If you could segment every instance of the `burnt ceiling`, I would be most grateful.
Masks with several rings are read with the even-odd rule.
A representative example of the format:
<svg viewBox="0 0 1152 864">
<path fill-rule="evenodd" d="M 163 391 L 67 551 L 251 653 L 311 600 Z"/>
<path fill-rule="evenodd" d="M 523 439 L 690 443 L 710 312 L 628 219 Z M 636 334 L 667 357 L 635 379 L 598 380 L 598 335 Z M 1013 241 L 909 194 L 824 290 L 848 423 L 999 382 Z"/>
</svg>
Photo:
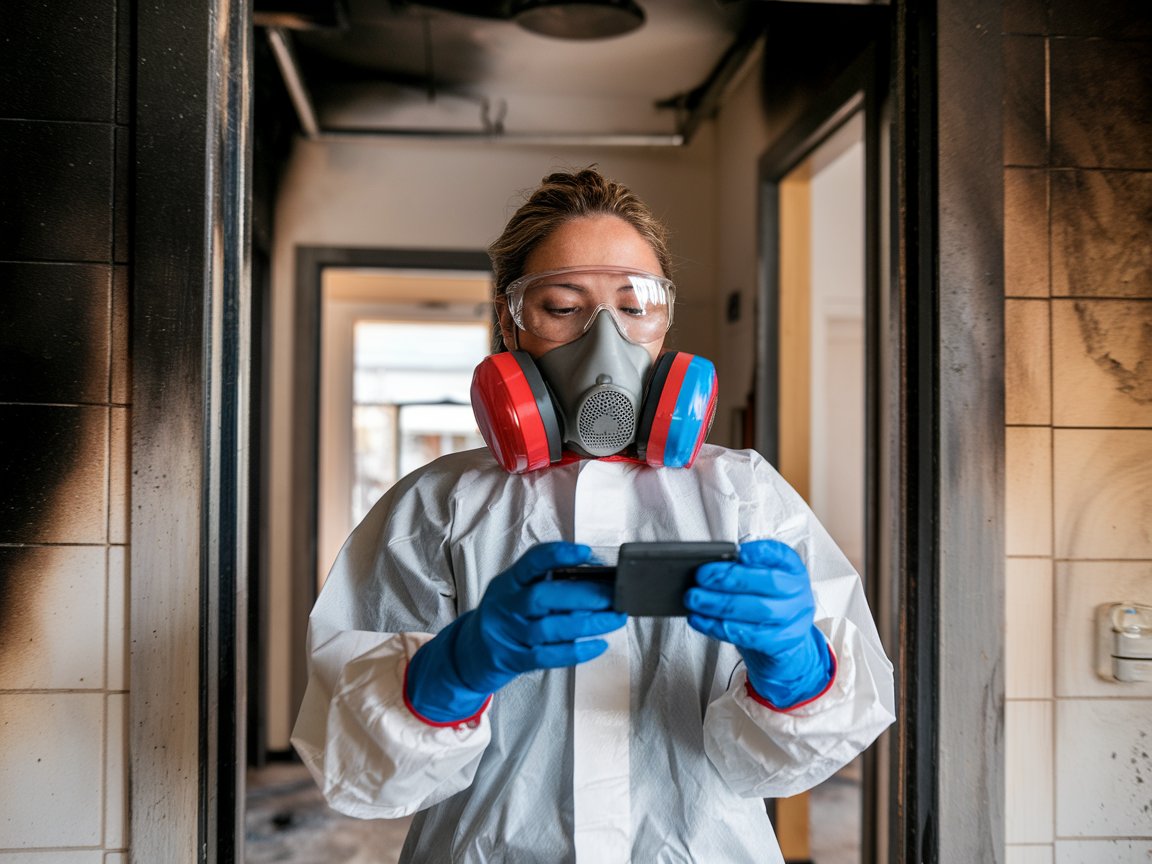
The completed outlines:
<svg viewBox="0 0 1152 864">
<path fill-rule="evenodd" d="M 774 8 L 797 5 L 767 0 L 602 0 L 613 7 L 640 7 L 639 18 L 615 18 L 634 29 L 608 38 L 558 38 L 529 30 L 517 16 L 517 5 L 539 6 L 543 0 L 344 0 L 257 0 L 256 19 L 269 37 L 307 135 L 399 135 L 441 137 L 499 137 L 510 140 L 600 139 L 622 143 L 683 143 L 715 108 L 725 86 L 750 60 Z M 588 10 L 594 0 L 567 6 Z"/>
</svg>

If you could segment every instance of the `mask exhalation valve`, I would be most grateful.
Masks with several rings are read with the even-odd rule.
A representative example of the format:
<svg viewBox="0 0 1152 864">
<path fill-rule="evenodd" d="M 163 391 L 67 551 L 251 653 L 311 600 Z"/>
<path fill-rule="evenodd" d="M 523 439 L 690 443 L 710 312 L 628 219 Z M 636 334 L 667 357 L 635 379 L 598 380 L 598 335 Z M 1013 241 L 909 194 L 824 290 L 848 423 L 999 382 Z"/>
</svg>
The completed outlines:
<svg viewBox="0 0 1152 864">
<path fill-rule="evenodd" d="M 619 390 L 611 388 L 596 388 L 578 409 L 577 428 L 580 446 L 593 456 L 605 456 L 615 454 L 630 444 L 635 438 L 637 408 L 627 394 Z"/>
</svg>

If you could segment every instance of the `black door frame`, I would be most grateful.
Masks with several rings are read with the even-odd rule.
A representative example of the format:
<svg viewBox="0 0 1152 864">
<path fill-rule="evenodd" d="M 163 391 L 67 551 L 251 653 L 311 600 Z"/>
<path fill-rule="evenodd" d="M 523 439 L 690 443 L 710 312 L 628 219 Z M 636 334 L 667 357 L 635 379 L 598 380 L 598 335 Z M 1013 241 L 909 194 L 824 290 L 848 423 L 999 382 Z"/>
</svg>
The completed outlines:
<svg viewBox="0 0 1152 864">
<path fill-rule="evenodd" d="M 233 863 L 242 859 L 243 833 L 239 803 L 243 786 L 245 576 L 248 550 L 249 371 L 252 367 L 250 263 L 251 71 L 252 15 L 250 0 L 195 0 L 178 4 L 119 3 L 127 37 L 121 48 L 135 57 L 131 155 L 132 247 L 131 628 L 129 724 L 130 853 L 134 861 Z"/>
<path fill-rule="evenodd" d="M 892 832 L 898 862 L 1002 861 L 1005 851 L 1004 786 L 1004 302 L 1002 97 L 1005 92 L 1001 58 L 1002 4 L 997 0 L 894 0 L 893 223 L 891 333 L 901 344 L 901 426 L 899 565 L 901 626 L 899 744 L 896 780 L 901 784 Z"/>
</svg>

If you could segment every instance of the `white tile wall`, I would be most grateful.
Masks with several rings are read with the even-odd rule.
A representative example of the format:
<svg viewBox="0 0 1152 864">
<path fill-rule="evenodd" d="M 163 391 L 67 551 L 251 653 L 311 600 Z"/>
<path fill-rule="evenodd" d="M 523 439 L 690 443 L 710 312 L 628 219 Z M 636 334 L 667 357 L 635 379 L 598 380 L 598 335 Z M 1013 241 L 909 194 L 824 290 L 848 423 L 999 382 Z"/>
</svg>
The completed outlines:
<svg viewBox="0 0 1152 864">
<path fill-rule="evenodd" d="M 127 647 L 128 621 L 128 560 L 127 549 L 122 546 L 110 546 L 108 550 L 108 587 L 106 685 L 109 691 L 123 691 L 128 689 L 128 663 L 129 659 Z"/>
<path fill-rule="evenodd" d="M 1005 537 L 1007 554 L 1011 556 L 1049 556 L 1052 550 L 1052 430 L 1047 427 L 1007 427 L 1006 432 L 1006 490 Z"/>
<path fill-rule="evenodd" d="M 1049 845 L 1026 846 L 1020 845 L 1009 845 L 1006 850 L 1005 864 L 1053 864 L 1053 847 Z"/>
<path fill-rule="evenodd" d="M 72 851 L 54 850 L 51 851 L 0 852 L 0 864 L 108 864 L 101 850 L 78 850 Z"/>
<path fill-rule="evenodd" d="M 19 579 L 35 592 L 34 602 L 21 604 L 27 611 L 10 632 L 0 639 L 5 648 L 0 654 L 0 690 L 49 689 L 100 689 L 104 688 L 105 598 L 105 548 L 96 546 L 24 547 L 18 557 Z"/>
<path fill-rule="evenodd" d="M 1006 838 L 1008 843 L 1046 844 L 1053 841 L 1053 702 L 1046 700 L 1010 700 L 1006 703 L 1005 722 L 1005 737 L 1006 811 L 1007 815 Z"/>
<path fill-rule="evenodd" d="M 127 744 L 127 722 L 128 698 L 126 694 L 112 694 L 107 696 L 106 719 L 104 839 L 104 847 L 112 849 L 125 848 L 128 842 L 128 816 L 127 799 L 128 777 Z"/>
<path fill-rule="evenodd" d="M 1105 841 L 1058 841 L 1055 847 L 1055 864 L 1146 864 L 1152 860 L 1152 841 L 1130 840 L 1121 840 Z"/>
<path fill-rule="evenodd" d="M 1056 703 L 1057 767 L 1056 831 L 1061 839 L 1125 837 L 1130 838 L 1152 835 L 1152 700 L 1111 700 L 1060 700 Z"/>
<path fill-rule="evenodd" d="M 1053 489 L 1056 557 L 1061 558 L 1096 559 L 1152 559 L 1152 430 L 1106 429 L 1056 429 L 1053 433 Z"/>
<path fill-rule="evenodd" d="M 92 846 L 101 845 L 103 801 L 104 695 L 100 693 L 0 693 L 0 737 L 4 742 L 0 756 L 0 848 Z"/>
<path fill-rule="evenodd" d="M 1152 765 L 1147 765 L 1147 735 L 1152 737 L 1152 684 L 1122 685 L 1105 679 L 1096 618 L 1100 607 L 1111 602 L 1148 600 L 1152 591 L 1152 344 L 1152 302 L 1130 286 L 1148 269 L 1129 266 L 1131 249 L 1147 249 L 1146 231 L 1130 189 L 1147 190 L 1143 174 L 1108 174 L 1058 169 L 1005 167 L 1004 182 L 1006 489 L 1006 683 L 1007 864 L 1152 864 Z M 1045 74 L 1027 104 L 1046 104 L 1043 117 L 1006 113 L 1006 133 L 1026 129 L 1053 159 L 1070 159 L 1066 132 L 1090 106 L 1071 82 L 1091 73 L 1064 44 L 1045 37 Z M 1051 28 L 1089 21 L 1075 3 L 1030 4 L 1051 7 Z M 1093 27 L 1131 5 L 1120 0 L 1103 0 Z M 1143 101 L 1115 114 L 1144 118 Z M 1013 80 L 1016 99 L 1031 85 Z M 1090 51 L 1109 51 L 1107 44 L 1094 41 Z"/>
<path fill-rule="evenodd" d="M 1134 697 L 1152 698 L 1152 683 L 1121 683 L 1113 680 L 1108 659 L 1109 643 L 1106 632 L 1101 636 L 1098 619 L 1101 608 L 1117 603 L 1140 603 L 1152 605 L 1152 562 L 1113 561 L 1101 562 L 1076 561 L 1058 563 L 1056 570 L 1057 599 L 1056 622 L 1056 692 L 1059 697 L 1129 698 Z"/>
<path fill-rule="evenodd" d="M 1005 686 L 1007 699 L 1044 699 L 1053 697 L 1053 566 L 1049 558 L 1009 558 L 1006 563 L 1006 663 Z"/>
</svg>

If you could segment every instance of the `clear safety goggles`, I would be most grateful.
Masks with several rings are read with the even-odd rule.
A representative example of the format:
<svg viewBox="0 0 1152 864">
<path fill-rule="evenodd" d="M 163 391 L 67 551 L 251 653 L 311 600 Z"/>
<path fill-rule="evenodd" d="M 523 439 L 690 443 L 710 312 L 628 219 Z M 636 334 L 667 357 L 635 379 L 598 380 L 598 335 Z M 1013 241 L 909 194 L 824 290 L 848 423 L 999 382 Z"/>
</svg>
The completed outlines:
<svg viewBox="0 0 1152 864">
<path fill-rule="evenodd" d="M 559 343 L 572 341 L 585 333 L 601 309 L 611 314 L 624 337 L 634 344 L 647 344 L 661 339 L 671 326 L 675 293 L 674 285 L 669 279 L 633 269 L 617 267 L 573 267 L 525 275 L 510 283 L 504 295 L 512 318 L 519 328 L 543 340 Z"/>
</svg>

